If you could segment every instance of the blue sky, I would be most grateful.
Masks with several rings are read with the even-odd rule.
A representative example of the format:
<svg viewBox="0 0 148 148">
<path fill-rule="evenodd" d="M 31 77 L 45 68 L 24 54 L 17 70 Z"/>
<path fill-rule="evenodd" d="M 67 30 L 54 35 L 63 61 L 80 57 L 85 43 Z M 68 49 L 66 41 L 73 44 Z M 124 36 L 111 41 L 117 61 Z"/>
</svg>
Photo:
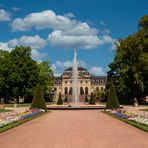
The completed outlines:
<svg viewBox="0 0 148 148">
<path fill-rule="evenodd" d="M 36 60 L 46 60 L 51 62 L 52 69 L 54 70 L 55 75 L 60 75 L 63 70 L 71 65 L 73 58 L 73 49 L 76 48 L 77 50 L 77 55 L 79 66 L 82 66 L 88 69 L 92 74 L 97 75 L 106 75 L 106 71 L 108 70 L 108 65 L 113 59 L 115 51 L 114 41 L 117 39 L 126 37 L 136 31 L 139 18 L 144 15 L 148 14 L 148 0 L 77 0 L 0 0 L 0 49 L 11 51 L 16 45 L 24 45 L 32 47 L 32 57 Z"/>
</svg>

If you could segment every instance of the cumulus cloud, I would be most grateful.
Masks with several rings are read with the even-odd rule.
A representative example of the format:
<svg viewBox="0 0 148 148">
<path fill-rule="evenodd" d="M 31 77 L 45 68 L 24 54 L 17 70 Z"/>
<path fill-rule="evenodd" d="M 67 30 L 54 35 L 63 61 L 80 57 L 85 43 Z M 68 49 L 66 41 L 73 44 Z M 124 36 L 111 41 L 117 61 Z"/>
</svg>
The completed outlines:
<svg viewBox="0 0 148 148">
<path fill-rule="evenodd" d="M 16 46 L 22 45 L 27 46 L 29 46 L 33 49 L 37 49 L 42 48 L 46 46 L 46 40 L 45 40 L 39 36 L 37 35 L 33 36 L 22 36 L 21 38 L 17 39 L 13 39 L 8 41 L 7 43 L 8 47 L 13 48 Z"/>
<path fill-rule="evenodd" d="M 46 54 L 44 53 L 42 53 L 35 49 L 32 49 L 31 55 L 32 53 L 32 58 L 36 60 L 39 60 L 46 56 Z"/>
<path fill-rule="evenodd" d="M 33 13 L 29 14 L 23 18 L 17 18 L 13 21 L 11 25 L 13 31 L 27 31 L 33 28 L 37 29 L 41 29 L 50 28 L 52 31 L 49 35 L 47 39 L 48 43 L 49 44 L 54 47 L 59 48 L 67 48 L 65 49 L 71 48 L 82 48 L 86 49 L 95 48 L 100 45 L 109 44 L 113 45 L 113 40 L 115 40 L 108 35 L 101 37 L 98 36 L 98 30 L 95 28 L 89 26 L 87 22 L 82 22 L 73 18 L 75 16 L 71 13 L 68 13 L 64 15 L 59 15 L 54 12 L 55 11 L 49 10 L 45 10 L 41 12 Z M 109 33 L 109 30 L 105 31 Z M 102 20 L 102 24 L 104 23 Z"/>
<path fill-rule="evenodd" d="M 67 13 L 63 15 L 70 18 L 74 18 L 76 16 L 72 13 Z"/>
<path fill-rule="evenodd" d="M 103 76 L 106 75 L 106 74 L 103 69 L 102 67 L 93 67 L 90 69 L 90 73 L 93 75 L 99 76 Z"/>
<path fill-rule="evenodd" d="M 37 29 L 50 28 L 54 29 L 55 30 L 59 29 L 60 30 L 66 30 L 72 28 L 74 25 L 75 27 L 76 22 L 75 20 L 71 20 L 71 19 L 65 16 L 60 15 L 56 15 L 52 10 L 44 10 L 44 11 L 36 13 L 32 13 L 23 18 L 16 18 L 12 23 L 12 29 L 14 30 L 25 31 L 31 29 L 33 27 Z"/>
<path fill-rule="evenodd" d="M 37 50 L 38 49 L 42 48 L 46 46 L 46 40 L 45 40 L 37 35 L 33 36 L 22 36 L 22 37 L 18 39 L 14 39 L 10 40 L 7 42 L 0 42 L 0 49 L 10 51 L 17 46 L 21 45 L 26 46 L 30 46 L 32 49 L 32 58 L 36 60 L 38 60 L 42 58 L 47 54 L 43 53 L 42 53 Z"/>
<path fill-rule="evenodd" d="M 3 9 L 0 9 L 0 21 L 9 21 L 10 19 L 10 13 Z"/>
<path fill-rule="evenodd" d="M 8 44 L 6 43 L 0 42 L 0 50 L 4 50 L 11 51 L 12 50 L 9 46 L 8 48 Z"/>
<path fill-rule="evenodd" d="M 86 35 L 80 36 L 76 36 L 72 35 L 74 36 L 65 35 L 60 31 L 55 31 L 49 35 L 48 40 L 49 44 L 54 47 L 67 48 L 86 48 L 84 49 L 94 48 L 99 45 L 103 44 L 102 40 L 101 40 L 96 36 L 84 36 Z"/>
</svg>

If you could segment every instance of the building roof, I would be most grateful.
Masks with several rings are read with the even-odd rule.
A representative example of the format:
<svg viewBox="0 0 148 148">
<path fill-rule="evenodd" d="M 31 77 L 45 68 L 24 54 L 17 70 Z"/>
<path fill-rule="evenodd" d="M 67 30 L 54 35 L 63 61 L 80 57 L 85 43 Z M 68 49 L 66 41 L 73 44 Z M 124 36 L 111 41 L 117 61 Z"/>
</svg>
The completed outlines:
<svg viewBox="0 0 148 148">
<path fill-rule="evenodd" d="M 107 79 L 107 76 L 95 76 L 91 75 L 91 79 Z"/>
<path fill-rule="evenodd" d="M 78 67 L 78 71 L 86 71 L 88 70 L 82 67 Z M 72 71 L 72 67 L 68 68 L 63 71 Z"/>
</svg>

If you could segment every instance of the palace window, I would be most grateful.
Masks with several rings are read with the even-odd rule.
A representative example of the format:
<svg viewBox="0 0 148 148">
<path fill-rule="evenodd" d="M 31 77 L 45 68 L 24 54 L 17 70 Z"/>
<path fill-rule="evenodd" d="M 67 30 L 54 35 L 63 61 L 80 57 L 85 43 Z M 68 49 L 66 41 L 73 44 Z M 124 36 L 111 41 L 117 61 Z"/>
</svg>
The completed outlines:
<svg viewBox="0 0 148 148">
<path fill-rule="evenodd" d="M 84 92 L 83 87 L 80 87 L 80 95 L 84 95 Z"/>
</svg>

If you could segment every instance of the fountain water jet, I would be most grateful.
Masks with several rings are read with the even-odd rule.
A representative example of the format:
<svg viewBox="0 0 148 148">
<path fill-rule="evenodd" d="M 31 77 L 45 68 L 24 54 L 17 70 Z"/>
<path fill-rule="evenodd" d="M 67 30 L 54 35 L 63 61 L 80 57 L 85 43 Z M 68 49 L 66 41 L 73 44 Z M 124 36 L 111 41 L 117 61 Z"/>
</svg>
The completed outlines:
<svg viewBox="0 0 148 148">
<path fill-rule="evenodd" d="M 75 48 L 74 52 L 74 56 L 72 68 L 72 88 L 73 92 L 72 90 L 73 96 L 71 97 L 73 97 L 72 101 L 73 101 L 75 107 L 78 107 L 79 100 L 78 91 L 78 74 L 77 63 L 77 59 L 76 55 L 77 57 L 76 50 Z"/>
</svg>

